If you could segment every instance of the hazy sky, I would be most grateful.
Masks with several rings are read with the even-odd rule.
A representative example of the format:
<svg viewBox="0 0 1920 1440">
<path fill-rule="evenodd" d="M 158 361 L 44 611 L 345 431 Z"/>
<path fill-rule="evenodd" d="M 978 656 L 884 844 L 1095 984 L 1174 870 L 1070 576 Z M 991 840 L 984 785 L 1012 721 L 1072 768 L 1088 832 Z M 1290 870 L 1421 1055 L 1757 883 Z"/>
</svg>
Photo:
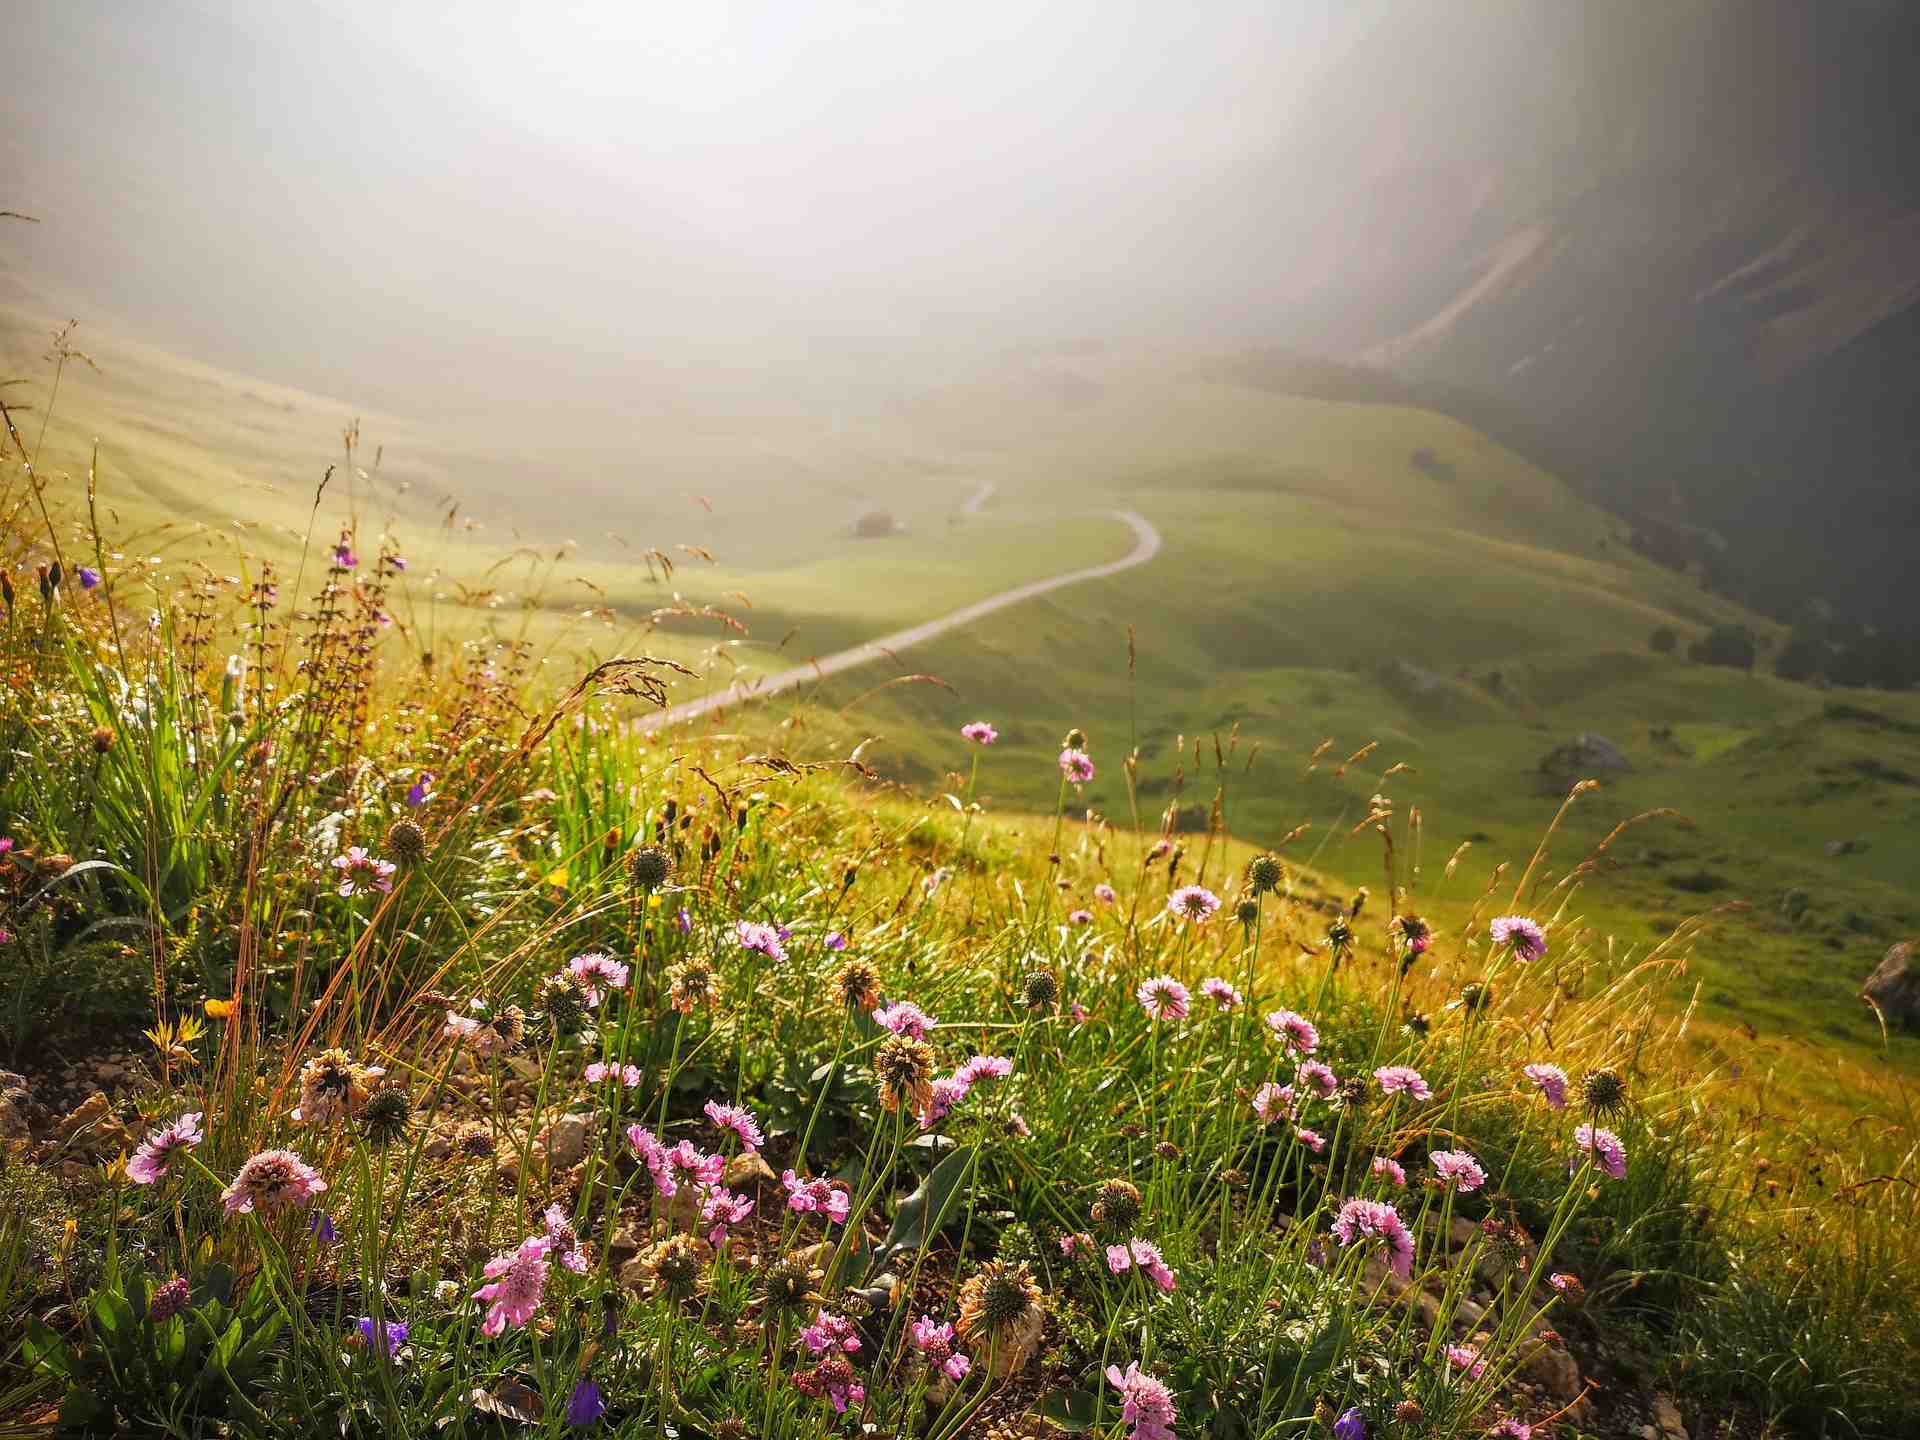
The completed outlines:
<svg viewBox="0 0 1920 1440">
<path fill-rule="evenodd" d="M 663 341 L 824 337 L 971 337 L 1258 328 L 1258 310 L 1284 287 L 1259 273 L 1259 221 L 1273 210 L 1256 183 L 1318 75 L 1356 38 L 1377 7 L 1345 0 L 1210 0 L 1197 4 L 1081 0 L 802 4 L 356 0 L 31 0 L 11 21 L 0 202 L 43 218 L 0 237 L 16 288 L 51 290 L 219 362 L 380 400 L 471 384 L 607 383 L 615 360 Z"/>
</svg>

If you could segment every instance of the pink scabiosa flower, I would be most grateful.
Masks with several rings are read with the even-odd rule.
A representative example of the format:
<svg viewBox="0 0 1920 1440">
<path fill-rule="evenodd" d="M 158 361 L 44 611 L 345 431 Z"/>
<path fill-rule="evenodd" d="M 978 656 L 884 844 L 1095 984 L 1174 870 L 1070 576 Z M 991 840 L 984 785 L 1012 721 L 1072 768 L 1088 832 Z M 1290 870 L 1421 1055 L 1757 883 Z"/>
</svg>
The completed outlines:
<svg viewBox="0 0 1920 1440">
<path fill-rule="evenodd" d="M 483 1335 L 495 1338 L 510 1326 L 521 1327 L 529 1323 L 542 1304 L 548 1272 L 548 1255 L 553 1242 L 544 1235 L 526 1238 L 516 1250 L 503 1252 L 487 1262 L 482 1272 L 489 1282 L 474 1292 L 473 1299 L 488 1303 L 488 1311 L 481 1327 Z"/>
<path fill-rule="evenodd" d="M 970 1358 L 958 1349 L 952 1323 L 935 1324 L 931 1316 L 924 1315 L 912 1324 L 910 1333 L 913 1346 L 924 1356 L 929 1367 L 942 1373 L 950 1380 L 957 1382 L 965 1377 L 971 1368 Z"/>
<path fill-rule="evenodd" d="M 743 1107 L 732 1105 L 723 1105 L 713 1100 L 705 1102 L 704 1112 L 708 1119 L 720 1129 L 735 1135 L 744 1151 L 757 1152 L 764 1143 L 764 1135 L 751 1113 Z"/>
<path fill-rule="evenodd" d="M 910 1001 L 900 1001 L 874 1011 L 872 1017 L 875 1023 L 895 1034 L 922 1041 L 938 1022 Z"/>
<path fill-rule="evenodd" d="M 1111 1273 L 1120 1274 L 1137 1265 L 1153 1284 L 1165 1293 L 1172 1293 L 1177 1287 L 1177 1272 L 1169 1268 L 1157 1246 L 1142 1238 L 1134 1237 L 1124 1245 L 1117 1244 L 1106 1247 L 1107 1264 Z"/>
<path fill-rule="evenodd" d="M 1136 998 L 1147 1015 L 1156 1020 L 1183 1020 L 1189 1015 L 1190 995 L 1186 987 L 1171 976 L 1163 975 L 1144 980 L 1137 989 Z"/>
<path fill-rule="evenodd" d="M 1444 1354 L 1448 1368 L 1465 1370 L 1471 1378 L 1478 1379 L 1484 1374 L 1486 1363 L 1475 1346 L 1463 1344 L 1450 1344 L 1445 1347 Z"/>
<path fill-rule="evenodd" d="M 636 1123 L 628 1127 L 624 1134 L 636 1158 L 647 1166 L 657 1189 L 665 1197 L 674 1193 L 667 1187 L 672 1183 L 665 1166 L 665 1147 L 652 1131 Z"/>
<path fill-rule="evenodd" d="M 221 1197 L 228 1217 L 241 1213 L 258 1213 L 264 1217 L 310 1203 L 314 1197 L 327 1189 L 327 1182 L 295 1152 L 283 1149 L 262 1151 L 249 1158 Z"/>
<path fill-rule="evenodd" d="M 736 923 L 736 936 L 739 944 L 745 950 L 758 953 L 775 964 L 784 963 L 788 957 L 784 947 L 780 929 L 774 925 L 742 920 Z"/>
<path fill-rule="evenodd" d="M 1082 908 L 1069 912 L 1068 919 L 1069 923 L 1077 927 L 1083 927 L 1092 923 L 1093 914 L 1090 910 Z"/>
<path fill-rule="evenodd" d="M 1296 1127 L 1295 1132 L 1296 1139 L 1314 1154 L 1324 1153 L 1327 1143 L 1325 1137 L 1315 1130 L 1303 1127 Z"/>
<path fill-rule="evenodd" d="M 1117 903 L 1117 892 L 1111 884 L 1102 882 L 1095 885 L 1092 892 L 1096 901 L 1103 905 L 1111 906 Z"/>
<path fill-rule="evenodd" d="M 1124 1373 L 1115 1365 L 1109 1365 L 1104 1376 L 1122 1395 L 1122 1420 L 1130 1426 L 1130 1440 L 1174 1440 L 1173 1424 L 1177 1418 L 1176 1405 L 1171 1391 L 1162 1381 L 1140 1370 L 1136 1362 L 1130 1362 Z"/>
<path fill-rule="evenodd" d="M 640 1067 L 632 1064 L 623 1065 L 597 1061 L 589 1063 L 584 1069 L 584 1078 L 588 1084 L 595 1085 L 610 1082 L 618 1082 L 626 1088 L 637 1088 L 644 1078 Z"/>
<path fill-rule="evenodd" d="M 1094 1241 L 1088 1232 L 1072 1232 L 1060 1236 L 1058 1243 L 1063 1257 L 1070 1259 L 1078 1252 L 1084 1251 L 1091 1253 L 1094 1247 Z"/>
<path fill-rule="evenodd" d="M 817 1356 L 833 1351 L 851 1354 L 859 1351 L 861 1343 L 852 1323 L 846 1318 L 821 1309 L 817 1311 L 812 1323 L 801 1330 L 800 1337 L 811 1353 Z"/>
<path fill-rule="evenodd" d="M 836 1188 L 823 1178 L 801 1179 L 789 1168 L 783 1172 L 782 1183 L 788 1194 L 788 1209 L 797 1213 L 822 1213 L 830 1223 L 844 1224 L 852 1207 L 847 1191 Z"/>
<path fill-rule="evenodd" d="M 1321 1099 L 1329 1099 L 1339 1091 L 1338 1079 L 1331 1067 L 1319 1061 L 1308 1060 L 1302 1062 L 1297 1068 L 1295 1081 L 1296 1085 L 1310 1090 Z"/>
<path fill-rule="evenodd" d="M 128 1178 L 138 1184 L 152 1185 L 164 1178 L 178 1153 L 198 1146 L 204 1137 L 201 1127 L 204 1112 L 186 1112 L 166 1126 L 149 1134 L 125 1165 Z"/>
<path fill-rule="evenodd" d="M 1392 1204 L 1356 1198 L 1345 1202 L 1331 1226 L 1332 1232 L 1343 1248 L 1367 1241 L 1379 1241 L 1387 1245 L 1390 1269 L 1402 1280 L 1410 1279 L 1414 1250 L 1413 1238 Z"/>
<path fill-rule="evenodd" d="M 1090 782 L 1095 776 L 1095 764 L 1084 750 L 1069 747 L 1060 752 L 1058 764 L 1063 775 L 1077 787 Z"/>
<path fill-rule="evenodd" d="M 1199 987 L 1201 994 L 1214 1002 L 1218 1010 L 1224 1011 L 1229 1010 L 1240 1004 L 1243 998 L 1238 990 L 1222 977 L 1209 977 L 1202 980 Z"/>
<path fill-rule="evenodd" d="M 1524 1076 L 1535 1085 L 1552 1109 L 1563 1110 L 1567 1102 L 1568 1078 L 1564 1070 L 1555 1065 L 1544 1063 L 1533 1063 L 1523 1067 Z"/>
<path fill-rule="evenodd" d="M 718 1250 L 726 1244 L 731 1227 L 744 1222 L 752 1213 L 756 1202 L 748 1196 L 733 1193 L 720 1186 L 709 1186 L 701 1205 L 701 1222 L 708 1226 L 707 1241 Z"/>
<path fill-rule="evenodd" d="M 1595 1164 L 1612 1179 L 1624 1179 L 1627 1166 L 1627 1156 L 1624 1144 L 1613 1131 L 1583 1123 L 1576 1128 L 1574 1139 L 1577 1147 L 1590 1153 Z"/>
<path fill-rule="evenodd" d="M 1371 1173 L 1388 1181 L 1395 1186 L 1404 1187 L 1407 1182 L 1405 1170 L 1399 1163 L 1390 1157 L 1376 1156 L 1371 1162 Z"/>
<path fill-rule="evenodd" d="M 1267 1014 L 1265 1022 L 1270 1029 L 1280 1036 L 1290 1049 L 1302 1054 L 1311 1054 L 1317 1049 L 1319 1038 L 1317 1028 L 1304 1017 L 1292 1011 L 1283 1009 Z"/>
<path fill-rule="evenodd" d="M 568 971 L 584 985 L 587 1004 L 591 1008 L 597 1008 L 602 1002 L 606 992 L 623 990 L 629 979 L 630 967 L 600 952 L 590 952 L 573 957 L 568 963 Z"/>
<path fill-rule="evenodd" d="M 543 1215 L 543 1226 L 551 1251 L 565 1268 L 576 1274 L 585 1274 L 589 1267 L 587 1256 L 580 1246 L 577 1231 L 571 1219 L 560 1205 L 551 1203 Z"/>
<path fill-rule="evenodd" d="M 917 1117 L 922 1129 L 933 1129 L 969 1094 L 970 1085 L 956 1074 L 935 1078 L 930 1084 L 926 1106 L 922 1108 Z"/>
<path fill-rule="evenodd" d="M 1501 1419 L 1487 1432 L 1489 1440 L 1532 1440 L 1533 1427 L 1515 1417 L 1508 1416 Z"/>
<path fill-rule="evenodd" d="M 984 1078 L 1007 1079 L 1013 1074 L 1013 1063 L 1011 1059 L 1001 1056 L 975 1055 L 955 1071 L 955 1077 L 970 1087 Z"/>
<path fill-rule="evenodd" d="M 661 1151 L 661 1165 L 653 1171 L 657 1188 L 663 1196 L 672 1197 L 683 1187 L 702 1187 L 718 1184 L 724 1174 L 725 1162 L 721 1156 L 706 1154 L 685 1139 Z"/>
<path fill-rule="evenodd" d="M 1487 1178 L 1485 1171 L 1470 1153 L 1457 1150 L 1430 1151 L 1429 1159 L 1435 1177 L 1443 1188 L 1449 1188 L 1458 1193 L 1469 1193 L 1483 1187 Z"/>
<path fill-rule="evenodd" d="M 1533 919 L 1522 916 L 1506 916 L 1494 919 L 1489 926 L 1490 939 L 1495 947 L 1510 946 L 1515 958 L 1523 962 L 1532 962 L 1544 957 L 1548 949 L 1544 931 Z"/>
<path fill-rule="evenodd" d="M 998 740 L 998 731 L 988 722 L 976 721 L 962 726 L 960 732 L 963 738 L 983 747 L 991 745 Z"/>
<path fill-rule="evenodd" d="M 364 847 L 352 846 L 344 854 L 334 857 L 330 863 L 340 873 L 338 894 L 343 897 L 349 897 L 372 890 L 384 893 L 392 891 L 392 877 L 396 871 L 395 864 L 372 857 Z"/>
<path fill-rule="evenodd" d="M 1169 896 L 1166 909 L 1174 918 L 1197 924 L 1204 924 L 1219 910 L 1222 903 L 1218 895 L 1202 886 L 1196 885 L 1187 885 L 1174 890 Z"/>
<path fill-rule="evenodd" d="M 1255 1092 L 1252 1101 L 1253 1110 L 1264 1125 L 1270 1126 L 1282 1118 L 1290 1117 L 1295 1111 L 1295 1093 L 1291 1085 L 1282 1085 L 1270 1081 L 1262 1084 Z"/>
<path fill-rule="evenodd" d="M 1431 1088 L 1418 1071 L 1409 1066 L 1397 1065 L 1377 1068 L 1374 1074 L 1384 1094 L 1392 1096 L 1404 1093 L 1416 1100 L 1424 1101 L 1432 1098 Z"/>
</svg>

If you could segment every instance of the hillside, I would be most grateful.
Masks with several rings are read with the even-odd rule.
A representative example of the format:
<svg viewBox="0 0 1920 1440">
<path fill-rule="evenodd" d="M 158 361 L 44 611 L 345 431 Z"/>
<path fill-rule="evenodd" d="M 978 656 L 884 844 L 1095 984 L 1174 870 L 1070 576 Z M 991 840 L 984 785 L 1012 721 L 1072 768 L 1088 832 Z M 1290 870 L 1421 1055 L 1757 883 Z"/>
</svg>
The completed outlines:
<svg viewBox="0 0 1920 1440">
<path fill-rule="evenodd" d="M 1652 7 L 1486 0 L 1475 5 L 1400 9 L 1344 61 L 1268 178 L 1279 193 L 1296 193 L 1291 166 L 1338 178 L 1315 189 L 1308 215 L 1273 216 L 1296 288 L 1318 319 L 1294 324 L 1295 340 L 1405 374 L 1486 391 L 1548 433 L 1590 491 L 1625 511 L 1713 527 L 1729 538 L 1725 580 L 1783 616 L 1821 597 L 1866 620 L 1905 625 L 1910 617 L 1887 583 L 1920 532 L 1910 478 L 1920 462 L 1914 391 L 1920 348 L 1920 128 L 1911 68 L 1920 47 L 1920 12 L 1907 5 L 1706 0 Z"/>
<path fill-rule="evenodd" d="M 1670 999 L 1702 1001 L 1703 1036 L 1729 1056 L 1755 1038 L 1839 1101 L 1858 1077 L 1799 1058 L 1798 1047 L 1865 1065 L 1883 1052 L 1880 1030 L 1854 993 L 1887 944 L 1920 924 L 1904 859 L 1920 841 L 1920 707 L 1908 696 L 1822 691 L 1650 652 L 1651 632 L 1671 628 L 1681 654 L 1714 623 L 1750 623 L 1772 653 L 1782 633 L 1627 548 L 1624 524 L 1461 422 L 1409 406 L 1283 395 L 1242 357 L 1191 347 L 1036 348 L 900 385 L 890 412 L 915 435 L 924 484 L 897 502 L 907 532 L 878 542 L 853 539 L 836 516 L 787 517 L 747 474 L 695 515 L 718 545 L 715 565 L 659 534 L 647 542 L 678 562 L 670 579 L 607 543 L 561 549 L 572 514 L 495 497 L 485 527 L 453 535 L 416 492 L 473 472 L 466 445 L 395 417 L 363 419 L 368 435 L 396 436 L 366 497 L 418 562 L 396 612 L 407 634 L 526 636 L 567 662 L 639 649 L 689 665 L 672 698 L 686 700 L 949 613 L 1002 588 L 1122 555 L 1130 537 L 1105 511 L 1137 510 L 1165 539 L 1150 565 L 1033 600 L 775 703 L 703 721 L 809 754 L 862 752 L 884 774 L 924 787 L 957 765 L 950 737 L 964 720 L 991 718 L 1004 732 L 982 784 L 999 803 L 1046 813 L 1056 801 L 1046 762 L 1071 724 L 1091 731 L 1103 771 L 1084 798 L 1117 822 L 1131 814 L 1119 760 L 1137 743 L 1142 824 L 1178 803 L 1181 827 L 1202 832 L 1217 787 L 1231 834 L 1269 844 L 1306 823 L 1301 856 L 1350 885 L 1381 881 L 1378 840 L 1349 834 L 1376 792 L 1422 817 L 1417 894 L 1464 905 L 1545 824 L 1574 770 L 1541 771 L 1546 756 L 1586 732 L 1603 736 L 1631 764 L 1575 809 L 1568 835 L 1589 846 L 1642 810 L 1680 811 L 1634 828 L 1584 886 L 1575 913 L 1629 944 L 1652 945 L 1690 914 L 1720 910 Z M 82 460 L 82 436 L 103 436 L 102 503 L 141 527 L 189 517 L 204 527 L 137 548 L 233 557 L 250 550 L 287 560 L 312 508 L 311 478 L 338 444 L 346 409 L 108 341 L 100 369 L 69 370 L 49 434 L 49 453 Z M 44 387 L 37 335 L 20 323 L 8 359 Z M 686 497 L 637 491 L 635 516 L 671 513 Z M 750 562 L 783 527 L 802 558 Z M 1235 766 L 1217 774 L 1209 737 L 1238 733 Z M 1920 1063 L 1914 1039 L 1896 1034 L 1891 1052 L 1903 1067 Z M 71 507 L 80 487 L 70 470 L 51 494 Z M 721 538 L 737 528 L 750 563 L 738 563 Z M 1337 762 L 1371 742 L 1379 747 L 1337 777 Z M 343 507 L 334 499 L 320 511 L 325 535 Z"/>
</svg>

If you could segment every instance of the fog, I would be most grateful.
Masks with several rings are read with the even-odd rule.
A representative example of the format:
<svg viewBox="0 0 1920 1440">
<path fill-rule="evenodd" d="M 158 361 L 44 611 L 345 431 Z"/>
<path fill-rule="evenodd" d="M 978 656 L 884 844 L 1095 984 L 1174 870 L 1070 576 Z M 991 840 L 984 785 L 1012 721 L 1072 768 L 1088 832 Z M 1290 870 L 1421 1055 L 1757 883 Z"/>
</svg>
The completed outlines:
<svg viewBox="0 0 1920 1440">
<path fill-rule="evenodd" d="M 1086 0 L 946 6 L 892 3 L 634 5 L 618 0 L 462 3 L 35 0 L 9 17 L 0 204 L 39 217 L 0 236 L 6 289 L 220 365 L 402 412 L 479 413 L 504 402 L 587 426 L 608 423 L 636 389 L 827 371 L 864 347 L 962 347 L 1064 335 L 1259 334 L 1288 297 L 1286 268 L 1271 263 L 1274 197 L 1259 185 L 1318 79 L 1362 34 L 1375 9 L 1346 0 L 1226 0 L 1195 6 Z"/>
</svg>

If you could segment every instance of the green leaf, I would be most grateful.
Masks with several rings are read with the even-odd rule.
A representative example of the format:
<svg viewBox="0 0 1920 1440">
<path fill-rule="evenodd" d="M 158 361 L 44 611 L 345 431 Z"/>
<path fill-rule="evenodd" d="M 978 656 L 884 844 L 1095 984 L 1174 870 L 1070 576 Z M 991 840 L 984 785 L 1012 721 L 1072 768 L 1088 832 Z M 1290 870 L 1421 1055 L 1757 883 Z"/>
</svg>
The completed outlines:
<svg viewBox="0 0 1920 1440">
<path fill-rule="evenodd" d="M 68 1389 L 60 1405 L 57 1427 L 62 1432 L 86 1429 L 95 1422 L 107 1416 L 107 1407 L 89 1388 L 75 1384 Z"/>
<path fill-rule="evenodd" d="M 105 1337 L 115 1337 L 124 1336 L 132 1330 L 135 1318 L 131 1307 L 124 1297 L 113 1291 L 101 1291 L 94 1298 L 93 1311 L 97 1325 Z"/>
<path fill-rule="evenodd" d="M 887 1236 L 875 1254 L 874 1263 L 877 1268 L 905 1247 L 920 1248 L 943 1225 L 959 1196 L 961 1186 L 969 1171 L 976 1151 L 973 1146 L 961 1146 L 946 1156 L 921 1185 L 899 1205 Z"/>
<path fill-rule="evenodd" d="M 1092 1429 L 1098 1408 L 1097 1397 L 1090 1391 L 1055 1389 L 1041 1398 L 1036 1407 L 1039 1414 L 1058 1428 L 1071 1433 L 1080 1433 Z M 1117 1418 L 1118 1410 L 1117 1406 L 1112 1414 Z"/>
<path fill-rule="evenodd" d="M 29 1365 L 41 1367 L 58 1377 L 70 1379 L 73 1375 L 74 1355 L 69 1345 L 38 1317 L 28 1317 L 25 1351 Z"/>
<path fill-rule="evenodd" d="M 233 1358 L 239 1350 L 244 1335 L 243 1324 L 236 1316 L 218 1338 L 209 1357 L 209 1364 L 223 1370 L 227 1370 Z"/>
<path fill-rule="evenodd" d="M 229 1375 L 236 1381 L 245 1383 L 257 1369 L 268 1348 L 278 1336 L 283 1324 L 282 1316 L 274 1315 L 261 1324 L 232 1357 L 227 1366 Z"/>
</svg>

